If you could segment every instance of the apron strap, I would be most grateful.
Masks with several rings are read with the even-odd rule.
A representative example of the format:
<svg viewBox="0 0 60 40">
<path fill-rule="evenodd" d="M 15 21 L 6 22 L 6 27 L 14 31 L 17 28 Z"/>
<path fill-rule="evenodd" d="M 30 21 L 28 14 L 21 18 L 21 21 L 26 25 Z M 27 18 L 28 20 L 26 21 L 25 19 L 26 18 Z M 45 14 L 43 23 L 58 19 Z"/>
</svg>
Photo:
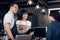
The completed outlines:
<svg viewBox="0 0 60 40">
<path fill-rule="evenodd" d="M 16 23 L 14 23 L 14 25 L 12 29 L 11 30 L 12 33 L 15 39 L 16 34 L 17 36 L 18 34 Z"/>
</svg>

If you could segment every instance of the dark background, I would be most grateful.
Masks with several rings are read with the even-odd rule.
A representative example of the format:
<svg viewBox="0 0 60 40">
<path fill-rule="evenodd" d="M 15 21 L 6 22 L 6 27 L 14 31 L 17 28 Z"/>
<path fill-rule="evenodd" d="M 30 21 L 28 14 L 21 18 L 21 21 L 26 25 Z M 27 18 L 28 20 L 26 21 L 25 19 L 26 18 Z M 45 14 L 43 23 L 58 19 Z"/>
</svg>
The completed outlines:
<svg viewBox="0 0 60 40">
<path fill-rule="evenodd" d="M 4 27 L 3 26 L 3 19 L 4 15 L 8 12 L 9 8 L 9 5 L 13 2 L 17 2 L 19 6 L 19 13 L 18 11 L 17 16 L 23 8 L 24 9 L 28 11 L 29 13 L 29 18 L 28 18 L 32 23 L 32 28 L 35 27 L 46 27 L 47 25 L 47 18 L 46 18 L 48 13 L 47 13 L 49 8 L 60 8 L 60 0 L 32 0 L 34 4 L 30 5 L 27 5 L 28 0 L 0 0 L 0 31 L 3 31 Z M 39 10 L 35 9 L 35 7 L 38 2 L 41 8 L 41 9 L 37 9 Z M 42 14 L 41 10 L 42 9 L 44 8 L 46 11 L 47 12 L 43 13 Z M 4 32 L 0 33 L 1 34 Z"/>
</svg>

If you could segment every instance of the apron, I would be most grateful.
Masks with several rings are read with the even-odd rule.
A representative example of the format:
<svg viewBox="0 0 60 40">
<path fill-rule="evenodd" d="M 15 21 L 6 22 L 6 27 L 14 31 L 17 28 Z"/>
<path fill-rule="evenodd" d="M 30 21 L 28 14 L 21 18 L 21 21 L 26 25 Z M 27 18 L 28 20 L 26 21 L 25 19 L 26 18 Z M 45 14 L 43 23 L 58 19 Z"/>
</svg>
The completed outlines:
<svg viewBox="0 0 60 40">
<path fill-rule="evenodd" d="M 18 35 L 18 33 L 16 23 L 14 23 L 14 25 L 12 29 L 11 30 L 12 34 L 15 39 L 16 35 Z M 6 39 L 4 40 L 12 40 L 10 39 L 9 39 L 8 35 L 6 33 Z"/>
<path fill-rule="evenodd" d="M 12 34 L 14 37 L 15 39 L 16 35 L 18 35 L 18 32 L 17 27 L 15 22 L 14 25 L 12 29 L 11 30 Z"/>
</svg>

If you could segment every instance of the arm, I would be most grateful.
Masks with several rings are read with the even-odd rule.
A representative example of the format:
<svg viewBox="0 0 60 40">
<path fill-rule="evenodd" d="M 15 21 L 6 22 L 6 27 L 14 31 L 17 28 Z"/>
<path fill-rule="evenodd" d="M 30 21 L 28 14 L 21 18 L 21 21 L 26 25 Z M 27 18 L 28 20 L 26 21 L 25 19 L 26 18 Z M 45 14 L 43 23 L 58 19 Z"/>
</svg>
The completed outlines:
<svg viewBox="0 0 60 40">
<path fill-rule="evenodd" d="M 7 23 L 5 25 L 5 31 L 6 31 L 8 35 L 11 40 L 14 40 L 14 38 L 10 29 L 10 25 L 11 24 Z"/>
<path fill-rule="evenodd" d="M 3 23 L 4 21 L 4 28 L 8 35 L 11 40 L 14 40 L 14 38 L 10 29 L 12 29 L 10 27 L 12 26 L 10 25 L 12 22 L 12 16 L 10 15 L 5 15 L 4 18 Z"/>
</svg>

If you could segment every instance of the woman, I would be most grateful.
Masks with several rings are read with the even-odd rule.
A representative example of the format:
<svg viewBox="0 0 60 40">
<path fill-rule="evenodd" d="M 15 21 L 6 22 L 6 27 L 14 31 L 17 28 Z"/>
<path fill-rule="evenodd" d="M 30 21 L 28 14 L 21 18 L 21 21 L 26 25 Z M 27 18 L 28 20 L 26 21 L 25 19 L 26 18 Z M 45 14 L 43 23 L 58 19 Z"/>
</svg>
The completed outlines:
<svg viewBox="0 0 60 40">
<path fill-rule="evenodd" d="M 25 34 L 31 27 L 31 22 L 27 20 L 28 16 L 28 12 L 26 10 L 22 10 L 20 13 L 20 20 L 17 20 L 16 23 L 18 28 L 18 32 L 21 34 Z"/>
<path fill-rule="evenodd" d="M 49 19 L 52 21 L 48 24 L 48 27 L 47 27 L 46 40 L 60 40 L 60 13 L 57 12 L 55 12 L 56 11 L 53 12 L 50 15 Z M 55 12 L 55 13 L 54 12 Z"/>
</svg>

